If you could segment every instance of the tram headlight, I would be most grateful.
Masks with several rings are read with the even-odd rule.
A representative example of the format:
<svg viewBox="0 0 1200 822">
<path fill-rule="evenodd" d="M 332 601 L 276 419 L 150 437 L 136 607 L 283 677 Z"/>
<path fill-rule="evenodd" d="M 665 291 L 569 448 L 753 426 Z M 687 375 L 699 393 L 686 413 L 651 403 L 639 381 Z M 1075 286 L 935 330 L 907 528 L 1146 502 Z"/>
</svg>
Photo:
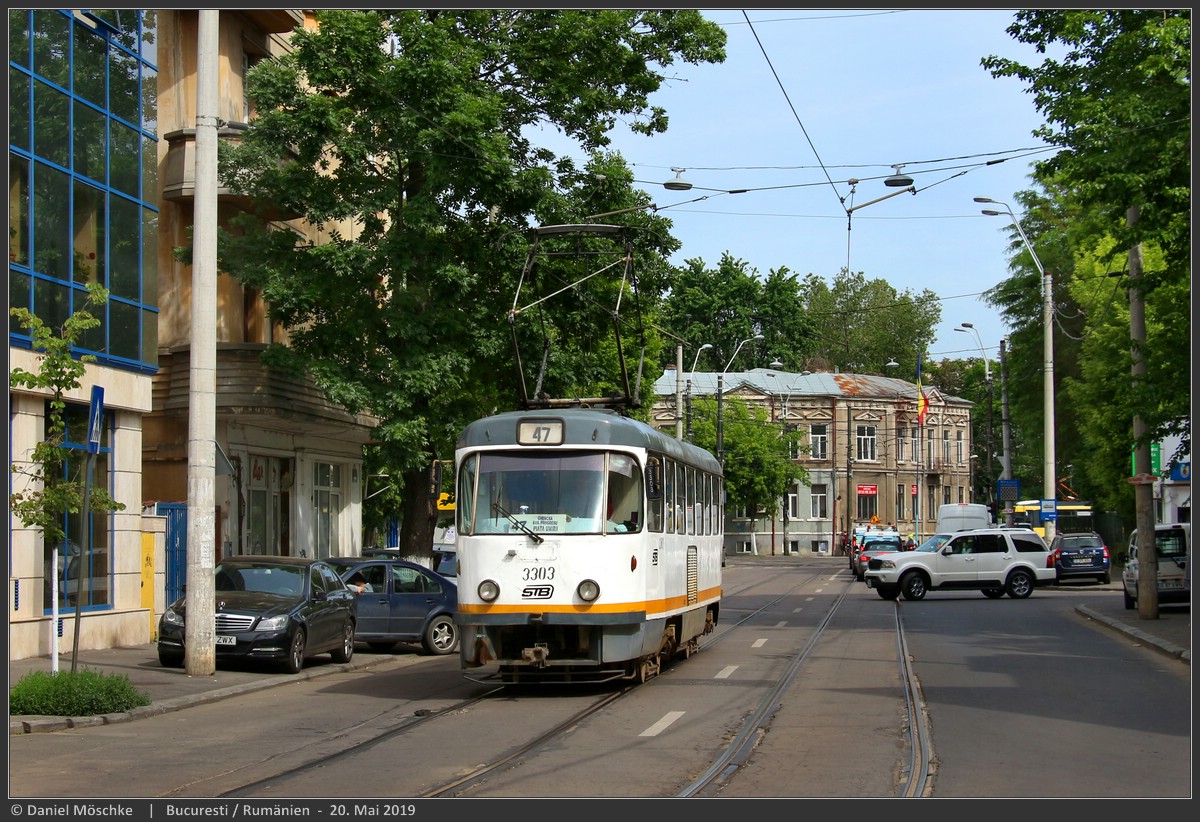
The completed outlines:
<svg viewBox="0 0 1200 822">
<path fill-rule="evenodd" d="M 592 580 L 588 579 L 581 582 L 577 588 L 577 593 L 580 598 L 587 602 L 591 602 L 597 599 L 600 593 L 600 589 L 598 583 Z"/>
<path fill-rule="evenodd" d="M 496 600 L 499 595 L 499 586 L 495 581 L 489 580 L 485 580 L 478 585 L 477 592 L 482 600 L 486 602 L 492 602 Z"/>
</svg>

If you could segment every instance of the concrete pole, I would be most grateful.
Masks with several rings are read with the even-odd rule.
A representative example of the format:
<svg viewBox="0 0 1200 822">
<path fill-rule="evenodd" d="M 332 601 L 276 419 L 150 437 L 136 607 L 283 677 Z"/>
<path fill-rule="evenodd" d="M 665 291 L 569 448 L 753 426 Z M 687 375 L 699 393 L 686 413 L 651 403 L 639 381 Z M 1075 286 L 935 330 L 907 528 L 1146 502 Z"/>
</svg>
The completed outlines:
<svg viewBox="0 0 1200 822">
<path fill-rule="evenodd" d="M 201 9 L 198 16 L 195 142 L 196 146 L 193 239 L 190 373 L 189 378 L 187 607 L 185 630 L 185 665 L 188 676 L 211 676 L 215 670 L 215 491 L 215 454 L 216 282 L 218 73 L 219 11 Z"/>
<path fill-rule="evenodd" d="M 1007 387 L 1006 338 L 1000 338 L 1000 369 L 1002 409 L 1002 480 L 1012 480 L 1011 447 L 1011 433 L 1009 411 L 1009 403 Z M 1005 500 L 1004 505 L 1005 524 L 1011 527 L 1015 521 L 1014 508 L 1011 500 Z"/>
<path fill-rule="evenodd" d="M 683 380 L 682 376 L 683 354 L 683 345 L 679 342 L 676 349 L 676 404 L 675 408 L 676 414 L 676 440 L 683 440 Z"/>
</svg>

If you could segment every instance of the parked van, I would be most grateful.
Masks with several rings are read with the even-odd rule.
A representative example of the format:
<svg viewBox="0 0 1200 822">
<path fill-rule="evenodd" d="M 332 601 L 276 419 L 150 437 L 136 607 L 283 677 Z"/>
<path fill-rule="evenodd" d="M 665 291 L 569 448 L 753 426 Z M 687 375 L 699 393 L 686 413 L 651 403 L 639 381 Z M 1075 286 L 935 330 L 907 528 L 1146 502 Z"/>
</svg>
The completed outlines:
<svg viewBox="0 0 1200 822">
<path fill-rule="evenodd" d="M 1157 594 L 1159 603 L 1190 602 L 1190 523 L 1176 524 L 1161 524 L 1155 526 L 1155 542 L 1157 565 Z M 1137 608 L 1139 566 L 1137 529 L 1131 533 L 1125 566 L 1122 573 L 1125 609 Z"/>
<path fill-rule="evenodd" d="M 938 510 L 936 531 L 940 533 L 953 532 L 992 527 L 991 515 L 987 506 L 983 504 L 963 503 L 942 504 Z"/>
</svg>

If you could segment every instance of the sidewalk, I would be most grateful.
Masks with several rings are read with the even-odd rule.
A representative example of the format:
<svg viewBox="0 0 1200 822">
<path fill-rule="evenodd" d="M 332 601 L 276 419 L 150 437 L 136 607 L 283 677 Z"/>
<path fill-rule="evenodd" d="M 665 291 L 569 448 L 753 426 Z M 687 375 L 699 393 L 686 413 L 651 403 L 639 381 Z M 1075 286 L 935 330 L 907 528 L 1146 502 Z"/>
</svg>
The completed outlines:
<svg viewBox="0 0 1200 822">
<path fill-rule="evenodd" d="M 299 674 L 280 673 L 266 666 L 243 666 L 223 665 L 210 677 L 192 677 L 182 668 L 165 668 L 159 664 L 155 645 L 147 645 L 79 652 L 77 669 L 87 668 L 107 674 L 125 674 L 137 689 L 149 695 L 152 704 L 124 713 L 87 717 L 10 716 L 10 735 L 47 732 L 122 722 L 174 711 L 244 693 L 344 671 L 363 669 L 387 663 L 403 662 L 415 663 L 422 658 L 418 654 L 357 652 L 348 664 L 335 664 L 325 654 L 309 660 Z M 1158 620 L 1141 620 L 1136 610 L 1126 610 L 1119 592 L 1110 597 L 1090 600 L 1088 605 L 1074 606 L 1081 618 L 1094 620 L 1128 637 L 1132 643 L 1152 648 L 1189 666 L 1191 645 L 1190 606 L 1163 605 Z M 51 671 L 48 656 L 9 661 L 10 687 L 31 671 Z M 71 654 L 60 655 L 59 672 L 71 671 Z"/>
</svg>

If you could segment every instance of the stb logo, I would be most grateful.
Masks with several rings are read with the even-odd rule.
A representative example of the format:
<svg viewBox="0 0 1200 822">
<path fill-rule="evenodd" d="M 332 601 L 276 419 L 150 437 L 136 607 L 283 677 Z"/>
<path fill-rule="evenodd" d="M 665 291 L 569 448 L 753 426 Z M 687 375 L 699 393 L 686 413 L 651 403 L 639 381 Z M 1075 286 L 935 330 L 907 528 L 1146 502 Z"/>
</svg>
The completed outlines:
<svg viewBox="0 0 1200 822">
<path fill-rule="evenodd" d="M 548 599 L 552 597 L 553 593 L 553 585 L 531 585 L 525 587 L 522 592 L 522 598 L 527 599 Z"/>
</svg>

